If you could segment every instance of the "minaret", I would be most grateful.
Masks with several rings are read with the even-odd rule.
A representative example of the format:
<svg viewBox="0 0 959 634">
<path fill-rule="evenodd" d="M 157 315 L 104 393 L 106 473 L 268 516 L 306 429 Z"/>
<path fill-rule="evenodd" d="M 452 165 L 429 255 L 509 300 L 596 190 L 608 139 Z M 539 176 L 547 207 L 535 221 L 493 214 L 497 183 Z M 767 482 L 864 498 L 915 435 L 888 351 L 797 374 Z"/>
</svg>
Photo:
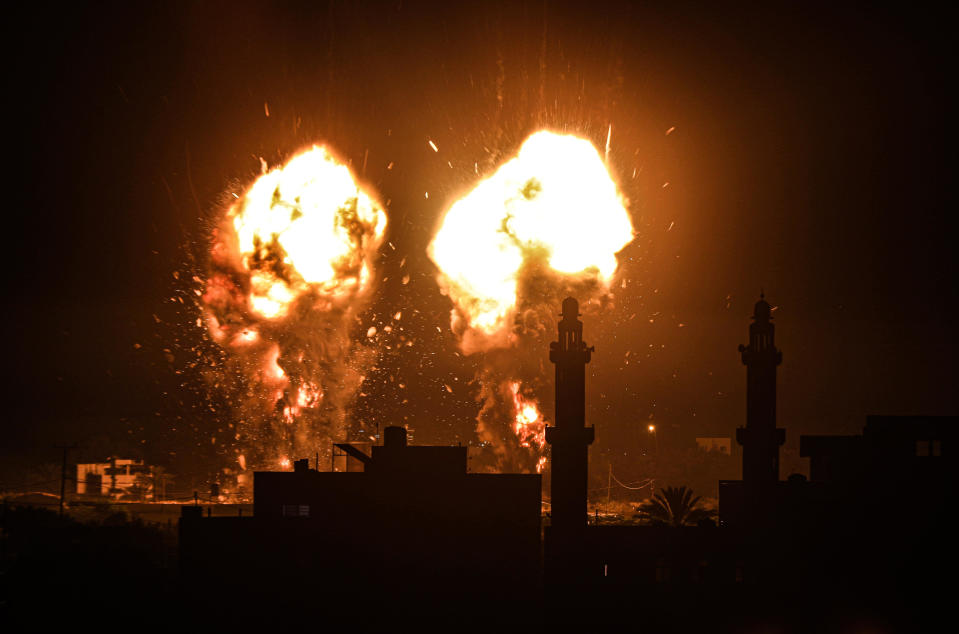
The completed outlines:
<svg viewBox="0 0 959 634">
<path fill-rule="evenodd" d="M 775 347 L 771 308 L 761 292 L 760 300 L 755 304 L 753 322 L 749 327 L 750 334 L 749 345 L 739 345 L 743 364 L 747 366 L 747 407 L 746 426 L 738 428 L 736 434 L 737 442 L 743 446 L 743 482 L 747 490 L 773 486 L 779 479 L 779 448 L 785 441 L 785 429 L 776 427 L 776 369 L 782 360 L 782 354 Z"/>
<path fill-rule="evenodd" d="M 550 343 L 550 361 L 555 364 L 555 425 L 546 429 L 546 440 L 551 446 L 551 526 L 558 531 L 573 531 L 586 528 L 587 518 L 588 446 L 594 441 L 594 427 L 585 427 L 585 366 L 590 360 L 593 349 L 582 341 L 582 323 L 578 319 L 578 302 L 570 297 L 562 302 L 562 318 L 558 325 L 558 341 Z"/>
</svg>

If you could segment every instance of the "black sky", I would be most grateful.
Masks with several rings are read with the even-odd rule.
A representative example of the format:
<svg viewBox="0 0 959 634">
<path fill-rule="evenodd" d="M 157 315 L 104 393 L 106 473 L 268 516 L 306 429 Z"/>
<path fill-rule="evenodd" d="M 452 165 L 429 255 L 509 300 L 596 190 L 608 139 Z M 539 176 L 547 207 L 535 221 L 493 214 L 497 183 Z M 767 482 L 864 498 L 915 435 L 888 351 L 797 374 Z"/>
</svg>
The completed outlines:
<svg viewBox="0 0 959 634">
<path fill-rule="evenodd" d="M 432 337 L 436 326 L 447 327 L 448 300 L 439 295 L 425 249 L 444 207 L 473 184 L 474 162 L 488 170 L 540 126 L 567 129 L 603 143 L 612 124 L 611 163 L 631 202 L 638 239 L 625 250 L 616 312 L 586 325 L 587 339 L 597 347 L 589 390 L 592 422 L 613 442 L 651 416 L 678 437 L 729 434 L 743 420 L 745 372 L 736 353 L 761 286 L 777 307 L 778 342 L 785 359 L 780 372 L 780 420 L 793 444 L 801 433 L 856 433 L 868 413 L 956 414 L 955 254 L 950 20 L 929 9 L 887 10 L 763 4 L 734 11 L 700 7 L 640 8 L 624 2 L 486 4 L 338 3 L 251 5 L 230 3 L 40 7 L 11 22 L 6 39 L 8 158 L 6 333 L 9 343 L 5 454 L 43 456 L 52 443 L 104 436 L 123 438 L 163 456 L 184 438 L 165 434 L 183 399 L 177 356 L 192 342 L 185 309 L 172 304 L 205 241 L 219 200 L 257 174 L 260 156 L 273 164 L 312 142 L 327 142 L 389 203 L 391 249 L 384 246 L 384 282 L 368 317 L 371 323 L 397 309 L 420 311 L 406 327 L 422 344 L 382 358 L 380 366 L 407 373 L 414 398 L 405 406 L 373 384 L 362 411 L 417 421 L 424 442 L 454 442 L 475 410 L 471 392 L 424 398 L 455 377 L 465 386 L 473 373 L 448 336 Z M 413 282 L 398 285 L 401 258 Z M 431 351 L 437 359 L 424 372 L 421 357 Z M 201 419 L 191 433 L 206 437 Z"/>
</svg>

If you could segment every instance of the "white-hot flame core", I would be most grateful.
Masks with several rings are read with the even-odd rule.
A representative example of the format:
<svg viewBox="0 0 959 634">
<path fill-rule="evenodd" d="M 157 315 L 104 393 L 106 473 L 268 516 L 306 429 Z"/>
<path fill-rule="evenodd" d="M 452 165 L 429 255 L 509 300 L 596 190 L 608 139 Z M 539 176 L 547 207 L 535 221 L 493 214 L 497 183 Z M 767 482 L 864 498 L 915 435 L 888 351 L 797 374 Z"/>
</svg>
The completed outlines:
<svg viewBox="0 0 959 634">
<path fill-rule="evenodd" d="M 575 136 L 540 130 L 522 144 L 518 154 L 450 207 L 430 247 L 430 256 L 440 269 L 454 301 L 467 318 L 470 326 L 491 334 L 500 328 L 516 301 L 517 277 L 526 257 L 537 252 L 545 254 L 549 266 L 560 273 L 577 274 L 592 272 L 602 281 L 608 282 L 617 268 L 616 254 L 633 238 L 633 229 L 625 204 L 598 151 L 589 141 Z"/>
<path fill-rule="evenodd" d="M 386 224 L 386 215 L 377 203 L 359 187 L 347 166 L 340 163 L 323 147 L 315 146 L 290 160 L 286 165 L 268 172 L 259 177 L 231 211 L 239 247 L 245 266 L 251 271 L 252 309 L 267 318 L 279 317 L 307 285 L 314 285 L 328 291 L 365 284 L 369 276 L 367 265 L 360 260 L 364 256 L 357 223 L 369 230 L 375 240 L 383 236 Z"/>
<path fill-rule="evenodd" d="M 270 349 L 267 355 L 266 368 L 264 380 L 273 383 L 286 380 L 286 374 L 280 366 L 279 361 L 280 350 L 278 345 L 274 344 Z"/>
</svg>

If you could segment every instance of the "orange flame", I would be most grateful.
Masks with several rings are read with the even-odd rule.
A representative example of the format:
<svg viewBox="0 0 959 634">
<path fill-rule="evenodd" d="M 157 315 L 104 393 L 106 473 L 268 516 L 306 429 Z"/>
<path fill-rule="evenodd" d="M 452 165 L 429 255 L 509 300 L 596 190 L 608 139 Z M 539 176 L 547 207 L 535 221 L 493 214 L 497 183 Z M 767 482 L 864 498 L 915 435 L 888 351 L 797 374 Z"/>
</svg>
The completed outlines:
<svg viewBox="0 0 959 634">
<path fill-rule="evenodd" d="M 282 411 L 284 420 L 287 424 L 292 424 L 303 409 L 311 409 L 317 406 L 321 402 L 323 394 L 319 387 L 312 383 L 308 382 L 300 386 L 296 394 L 296 399 L 294 404 L 288 404 L 284 406 Z"/>
<path fill-rule="evenodd" d="M 514 431 L 518 437 L 520 446 L 542 450 L 545 444 L 545 435 L 546 423 L 538 407 L 538 403 L 533 399 L 528 399 L 521 394 L 521 382 L 515 381 L 510 384 L 515 412 Z"/>
<path fill-rule="evenodd" d="M 319 387 L 313 383 L 304 383 L 299 389 L 297 397 L 297 406 L 303 408 L 311 408 L 316 406 L 322 398 L 323 394 Z"/>
</svg>

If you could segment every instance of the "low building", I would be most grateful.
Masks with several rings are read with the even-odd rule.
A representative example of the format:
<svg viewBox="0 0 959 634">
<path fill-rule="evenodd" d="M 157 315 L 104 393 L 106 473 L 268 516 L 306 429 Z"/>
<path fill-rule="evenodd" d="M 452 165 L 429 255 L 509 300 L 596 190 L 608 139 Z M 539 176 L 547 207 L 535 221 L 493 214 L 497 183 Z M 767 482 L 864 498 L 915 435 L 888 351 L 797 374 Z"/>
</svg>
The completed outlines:
<svg viewBox="0 0 959 634">
<path fill-rule="evenodd" d="M 143 460 L 112 458 L 108 461 L 97 463 L 77 463 L 76 492 L 81 495 L 102 496 L 117 496 L 134 491 L 138 488 L 144 488 L 143 494 L 151 496 L 153 492 L 152 471 L 150 466 L 144 464 Z"/>
<path fill-rule="evenodd" d="M 837 486 L 858 486 L 879 478 L 898 481 L 920 479 L 926 484 L 955 479 L 959 468 L 959 463 L 956 459 L 956 441 L 959 434 L 959 417 L 913 416 L 869 416 L 861 436 L 801 436 L 800 441 L 800 456 L 810 458 L 810 481 Z"/>
<path fill-rule="evenodd" d="M 483 474 L 467 473 L 467 447 L 408 446 L 405 428 L 389 427 L 382 446 L 373 446 L 370 456 L 349 445 L 338 445 L 364 466 L 362 471 L 322 472 L 310 469 L 308 460 L 295 461 L 293 472 L 255 472 L 253 517 L 203 517 L 202 507 L 185 507 L 180 526 L 181 571 L 195 588 L 232 588 L 230 595 L 255 589 L 256 595 L 269 594 L 273 600 L 319 590 L 355 607 L 357 601 L 386 592 L 403 597 L 431 597 L 431 603 L 459 605 L 470 597 L 517 599 L 537 589 L 540 577 L 540 525 L 541 477 L 537 474 Z"/>
</svg>

